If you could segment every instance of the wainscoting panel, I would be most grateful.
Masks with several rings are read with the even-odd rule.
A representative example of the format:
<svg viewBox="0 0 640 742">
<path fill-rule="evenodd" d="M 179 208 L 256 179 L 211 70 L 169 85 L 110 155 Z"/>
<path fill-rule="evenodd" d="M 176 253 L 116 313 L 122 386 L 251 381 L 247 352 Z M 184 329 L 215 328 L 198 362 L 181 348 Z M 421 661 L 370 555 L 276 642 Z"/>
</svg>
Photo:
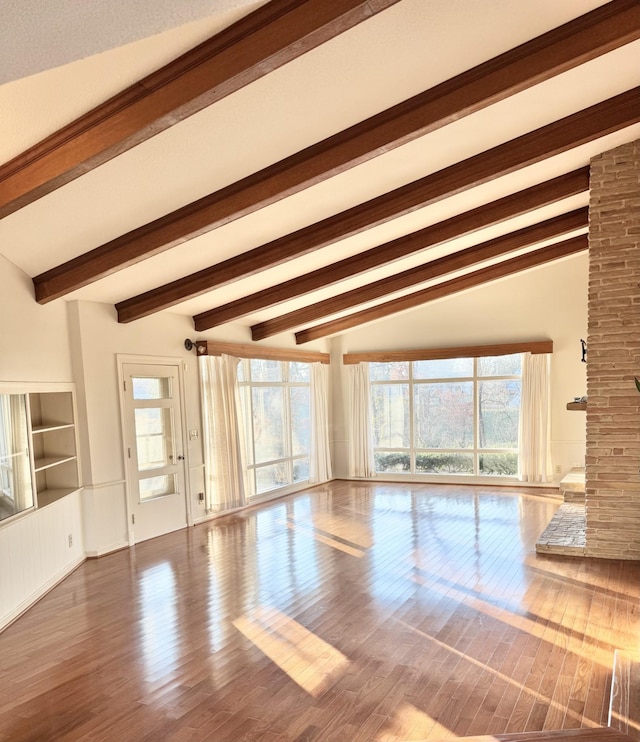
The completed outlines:
<svg viewBox="0 0 640 742">
<path fill-rule="evenodd" d="M 86 553 L 87 557 L 96 557 L 129 546 L 126 501 L 126 489 L 124 480 L 115 482 L 85 486 L 83 493 L 83 519 Z"/>
<path fill-rule="evenodd" d="M 0 629 L 5 627 L 70 572 L 85 559 L 81 511 L 81 495 L 78 491 L 43 508 L 27 514 L 0 527 Z"/>
</svg>

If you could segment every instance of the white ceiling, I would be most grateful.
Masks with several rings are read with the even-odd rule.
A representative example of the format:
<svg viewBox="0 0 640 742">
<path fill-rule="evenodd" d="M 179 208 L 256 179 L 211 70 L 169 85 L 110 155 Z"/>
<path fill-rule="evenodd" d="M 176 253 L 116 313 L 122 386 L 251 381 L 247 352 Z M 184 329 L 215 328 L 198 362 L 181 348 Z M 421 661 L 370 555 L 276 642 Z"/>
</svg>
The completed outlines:
<svg viewBox="0 0 640 742">
<path fill-rule="evenodd" d="M 191 0 L 187 3 L 177 3 L 173 0 L 90 0 L 59 0 L 55 2 L 39 0 L 3 0 L 0 12 L 0 84 L 28 76 L 121 46 L 191 22 L 236 9 L 241 16 L 256 0 Z"/>
<path fill-rule="evenodd" d="M 600 0 L 482 0 L 405 0 L 52 193 L 0 221 L 0 252 L 32 277 L 256 171 L 604 3 Z M 640 84 L 640 42 L 635 42 L 285 199 L 77 291 L 67 297 L 112 304 L 248 250 L 594 104 Z M 226 7 L 225 11 L 152 37 L 0 86 L 0 161 L 6 160 L 247 12 L 228 7 L 242 3 L 201 1 L 191 9 L 200 16 L 207 6 Z M 594 154 L 640 137 L 639 124 L 389 222 L 300 258 L 177 305 L 169 311 L 192 315 L 332 263 L 394 238 L 589 163 Z M 248 326 L 468 246 L 586 204 L 586 196 L 579 196 L 411 257 L 239 320 Z M 60 34 L 77 35 L 74 25 L 61 29 L 52 45 L 52 64 L 57 64 Z M 144 30 L 142 21 L 127 20 L 140 36 Z M 109 30 L 109 46 L 118 34 Z"/>
</svg>

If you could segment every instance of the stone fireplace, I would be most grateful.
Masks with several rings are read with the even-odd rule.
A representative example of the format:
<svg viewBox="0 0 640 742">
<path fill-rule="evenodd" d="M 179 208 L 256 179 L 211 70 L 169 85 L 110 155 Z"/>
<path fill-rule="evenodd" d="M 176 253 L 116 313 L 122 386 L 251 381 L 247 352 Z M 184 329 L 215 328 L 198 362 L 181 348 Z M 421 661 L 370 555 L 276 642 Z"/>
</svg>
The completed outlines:
<svg viewBox="0 0 640 742">
<path fill-rule="evenodd" d="M 640 559 L 640 395 L 635 387 L 634 376 L 640 376 L 640 140 L 601 154 L 592 160 L 590 178 L 588 334 L 587 390 L 586 515 L 586 556 L 626 559 Z"/>
<path fill-rule="evenodd" d="M 590 170 L 587 394 L 586 417 L 587 440 L 585 474 L 576 472 L 574 488 L 569 475 L 560 485 L 564 501 L 536 545 L 537 552 L 619 559 L 640 559 L 640 395 L 635 387 L 634 377 L 640 376 L 640 140 L 600 154 L 592 160 Z M 578 484 L 585 497 L 576 497 Z M 578 482 L 584 475 L 584 485 Z"/>
</svg>

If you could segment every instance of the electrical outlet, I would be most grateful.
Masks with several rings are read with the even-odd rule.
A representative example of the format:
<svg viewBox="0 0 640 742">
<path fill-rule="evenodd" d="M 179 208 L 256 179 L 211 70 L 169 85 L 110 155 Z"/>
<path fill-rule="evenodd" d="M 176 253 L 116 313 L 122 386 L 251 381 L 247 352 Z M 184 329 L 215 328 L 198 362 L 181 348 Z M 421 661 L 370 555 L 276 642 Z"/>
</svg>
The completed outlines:
<svg viewBox="0 0 640 742">
<path fill-rule="evenodd" d="M 189 431 L 189 440 L 194 440 L 198 439 L 198 430 L 196 429 L 192 429 L 190 430 Z"/>
<path fill-rule="evenodd" d="M 560 474 L 561 472 L 561 467 L 560 465 L 556 465 L 555 468 L 555 472 L 556 474 Z"/>
<path fill-rule="evenodd" d="M 73 538 L 72 534 L 69 534 L 68 537 L 68 545 L 70 549 L 73 545 Z"/>
</svg>

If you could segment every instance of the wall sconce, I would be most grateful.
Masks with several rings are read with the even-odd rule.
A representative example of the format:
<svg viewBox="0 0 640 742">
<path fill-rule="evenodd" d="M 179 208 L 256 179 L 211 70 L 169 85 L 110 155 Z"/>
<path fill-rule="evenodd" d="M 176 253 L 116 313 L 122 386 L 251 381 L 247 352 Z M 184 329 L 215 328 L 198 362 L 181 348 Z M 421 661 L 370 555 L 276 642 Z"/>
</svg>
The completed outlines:
<svg viewBox="0 0 640 742">
<path fill-rule="evenodd" d="M 189 339 L 184 339 L 184 348 L 188 351 L 195 350 L 198 356 L 207 355 L 207 341 L 193 341 Z"/>
<path fill-rule="evenodd" d="M 587 347 L 586 342 L 582 339 L 580 340 L 581 346 L 581 351 L 582 355 L 581 358 L 581 362 L 586 363 L 587 361 L 586 356 L 587 358 Z"/>
</svg>

